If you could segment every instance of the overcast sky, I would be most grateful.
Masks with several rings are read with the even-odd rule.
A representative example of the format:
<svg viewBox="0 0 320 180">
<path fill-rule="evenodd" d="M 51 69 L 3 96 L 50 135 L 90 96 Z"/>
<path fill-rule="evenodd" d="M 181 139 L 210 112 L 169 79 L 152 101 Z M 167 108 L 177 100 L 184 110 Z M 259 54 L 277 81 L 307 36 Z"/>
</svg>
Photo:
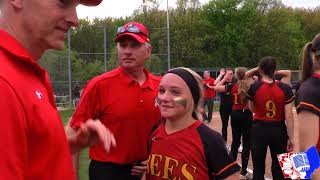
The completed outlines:
<svg viewBox="0 0 320 180">
<path fill-rule="evenodd" d="M 99 6 L 95 7 L 86 7 L 81 5 L 77 7 L 78 14 L 79 18 L 83 18 L 87 17 L 92 18 L 97 17 L 101 18 L 108 17 L 122 17 L 131 15 L 135 9 L 138 9 L 142 4 L 142 0 L 104 0 Z M 298 7 L 313 8 L 320 5 L 320 0 L 282 0 L 284 4 L 290 6 L 294 7 Z M 160 8 L 165 9 L 166 7 L 166 0 L 160 0 Z M 169 6 L 171 7 L 175 5 L 176 1 L 177 0 L 169 0 Z M 207 2 L 210 0 L 199 0 L 202 4 Z"/>
</svg>

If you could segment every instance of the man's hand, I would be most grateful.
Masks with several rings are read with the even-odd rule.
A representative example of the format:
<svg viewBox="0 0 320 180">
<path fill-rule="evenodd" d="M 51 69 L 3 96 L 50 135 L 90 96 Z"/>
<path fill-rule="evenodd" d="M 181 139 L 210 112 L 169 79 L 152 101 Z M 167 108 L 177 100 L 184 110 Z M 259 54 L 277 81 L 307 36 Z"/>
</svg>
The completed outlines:
<svg viewBox="0 0 320 180">
<path fill-rule="evenodd" d="M 116 142 L 114 137 L 112 133 L 99 121 L 101 120 L 94 120 L 90 119 L 85 122 L 86 123 L 81 124 L 81 125 L 77 132 L 77 141 L 79 145 L 87 146 L 91 146 L 95 145 L 99 143 L 102 143 L 106 151 L 109 152 L 112 146 L 116 147 Z"/>
<path fill-rule="evenodd" d="M 110 130 L 105 127 L 98 119 L 94 120 L 90 119 L 80 125 L 80 128 L 76 130 L 72 129 L 69 125 L 66 128 L 66 132 L 70 148 L 72 153 L 76 153 L 89 146 L 92 146 L 101 143 L 104 147 L 107 152 L 109 152 L 112 146 L 114 147 L 116 146 L 116 142 L 114 136 L 110 131 Z"/>
</svg>

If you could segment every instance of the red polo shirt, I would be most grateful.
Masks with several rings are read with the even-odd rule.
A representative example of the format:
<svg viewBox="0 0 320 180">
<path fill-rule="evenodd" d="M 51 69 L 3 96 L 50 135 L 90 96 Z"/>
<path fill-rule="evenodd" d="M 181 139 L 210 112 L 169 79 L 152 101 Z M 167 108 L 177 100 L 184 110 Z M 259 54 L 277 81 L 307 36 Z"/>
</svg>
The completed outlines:
<svg viewBox="0 0 320 180">
<path fill-rule="evenodd" d="M 49 81 L 47 72 L 42 68 L 36 62 L 22 45 L 6 32 L 0 30 L 0 107 L 1 116 L 0 143 L 0 179 L 7 180 L 59 180 L 63 179 L 74 180 L 75 176 L 72 164 L 70 152 L 62 122 L 55 105 L 52 89 Z"/>
<path fill-rule="evenodd" d="M 160 82 L 159 78 L 144 70 L 147 78 L 144 84 L 141 86 L 134 80 L 127 75 L 121 67 L 101 75 L 91 80 L 84 90 L 83 94 L 80 99 L 80 101 L 71 121 L 71 127 L 75 128 L 79 128 L 80 124 L 90 118 L 94 118 L 100 119 L 103 124 L 115 135 L 117 146 L 114 148 L 107 154 L 101 144 L 90 148 L 90 158 L 97 161 L 106 162 L 110 162 L 120 164 L 127 164 L 148 159 L 147 158 L 147 147 L 148 141 L 152 128 L 156 125 L 160 118 L 160 113 L 158 107 L 155 106 L 155 99 L 157 95 L 158 86 Z"/>
<path fill-rule="evenodd" d="M 203 90 L 204 88 L 204 97 L 207 98 L 211 98 L 215 97 L 215 93 L 214 89 L 212 89 L 205 85 L 208 84 L 211 86 L 215 86 L 214 85 L 215 80 L 211 77 L 207 79 L 203 79 L 203 83 L 204 87 Z"/>
</svg>

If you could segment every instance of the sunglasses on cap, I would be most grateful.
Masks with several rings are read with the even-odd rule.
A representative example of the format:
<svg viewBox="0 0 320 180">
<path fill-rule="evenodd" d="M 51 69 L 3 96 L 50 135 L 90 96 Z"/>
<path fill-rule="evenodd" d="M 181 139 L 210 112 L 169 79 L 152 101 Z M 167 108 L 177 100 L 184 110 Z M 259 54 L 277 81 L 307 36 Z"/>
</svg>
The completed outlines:
<svg viewBox="0 0 320 180">
<path fill-rule="evenodd" d="M 147 36 L 144 32 L 139 29 L 140 28 L 136 26 L 131 24 L 131 25 L 126 26 L 122 26 L 118 28 L 117 33 L 117 35 L 119 35 L 123 33 L 128 32 L 132 33 L 139 34 L 139 33 L 145 35 L 143 36 Z"/>
</svg>

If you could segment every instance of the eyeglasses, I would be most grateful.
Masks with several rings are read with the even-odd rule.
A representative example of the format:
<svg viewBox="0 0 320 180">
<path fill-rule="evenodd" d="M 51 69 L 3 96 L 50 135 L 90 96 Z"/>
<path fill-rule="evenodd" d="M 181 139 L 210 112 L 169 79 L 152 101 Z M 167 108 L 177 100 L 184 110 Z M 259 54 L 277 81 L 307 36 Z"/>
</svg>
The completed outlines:
<svg viewBox="0 0 320 180">
<path fill-rule="evenodd" d="M 140 33 L 147 37 L 147 35 L 139 29 L 140 28 L 134 25 L 130 24 L 129 25 L 125 27 L 126 26 L 123 26 L 119 27 L 117 31 L 117 35 L 119 35 L 123 33 L 128 32 L 139 34 Z"/>
</svg>

